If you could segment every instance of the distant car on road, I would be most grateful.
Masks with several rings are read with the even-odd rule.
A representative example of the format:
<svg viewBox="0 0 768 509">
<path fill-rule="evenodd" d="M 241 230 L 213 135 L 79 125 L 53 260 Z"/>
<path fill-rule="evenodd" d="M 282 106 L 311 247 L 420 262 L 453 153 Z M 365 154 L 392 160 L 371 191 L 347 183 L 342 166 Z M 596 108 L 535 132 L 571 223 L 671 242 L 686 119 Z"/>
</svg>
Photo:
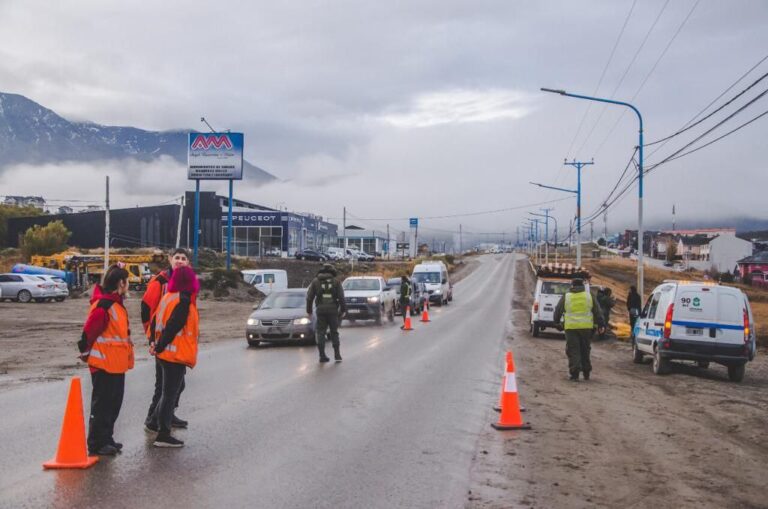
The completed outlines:
<svg viewBox="0 0 768 509">
<path fill-rule="evenodd" d="M 388 286 L 382 277 L 372 276 L 348 277 L 342 284 L 344 291 L 347 311 L 343 318 L 353 321 L 358 320 L 374 320 L 377 325 L 381 324 L 385 316 L 390 322 L 394 321 L 395 301 L 396 292 Z"/>
<path fill-rule="evenodd" d="M 663 262 L 663 266 L 666 267 L 673 267 L 674 265 L 674 263 L 672 261 L 666 260 Z"/>
<path fill-rule="evenodd" d="M 46 280 L 40 276 L 22 274 L 6 273 L 0 275 L 0 286 L 3 300 L 9 299 L 15 301 L 26 303 L 31 301 L 40 302 L 59 296 L 54 283 Z"/>
<path fill-rule="evenodd" d="M 296 253 L 295 258 L 299 260 L 320 261 L 326 261 L 329 259 L 328 256 L 315 250 L 309 249 L 305 249 Z"/>
<path fill-rule="evenodd" d="M 261 342 L 278 343 L 300 343 L 313 344 L 315 340 L 315 331 L 314 313 L 311 318 L 306 315 L 306 301 L 307 289 L 301 288 L 299 289 L 274 290 L 254 311 L 247 320 L 246 327 L 246 340 L 250 346 L 258 346 Z"/>
</svg>

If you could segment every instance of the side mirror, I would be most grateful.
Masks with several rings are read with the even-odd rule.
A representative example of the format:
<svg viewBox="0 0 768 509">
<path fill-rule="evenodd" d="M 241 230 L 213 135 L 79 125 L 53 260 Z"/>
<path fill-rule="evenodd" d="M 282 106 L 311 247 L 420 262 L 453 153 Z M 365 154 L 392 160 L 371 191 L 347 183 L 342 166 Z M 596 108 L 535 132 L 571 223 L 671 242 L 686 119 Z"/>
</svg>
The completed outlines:
<svg viewBox="0 0 768 509">
<path fill-rule="evenodd" d="M 447 279 L 443 278 L 445 279 L 442 279 L 441 284 L 445 284 L 447 283 Z"/>
</svg>

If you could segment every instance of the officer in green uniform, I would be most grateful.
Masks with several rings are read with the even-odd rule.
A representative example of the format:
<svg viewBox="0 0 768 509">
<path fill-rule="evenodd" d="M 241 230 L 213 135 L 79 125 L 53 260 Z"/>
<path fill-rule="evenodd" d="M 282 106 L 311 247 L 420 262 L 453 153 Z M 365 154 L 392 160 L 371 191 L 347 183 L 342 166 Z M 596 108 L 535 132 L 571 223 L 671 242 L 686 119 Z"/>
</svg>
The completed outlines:
<svg viewBox="0 0 768 509">
<path fill-rule="evenodd" d="M 603 332 L 605 324 L 602 311 L 599 305 L 586 290 L 582 279 L 573 279 L 570 289 L 559 301 L 554 313 L 554 320 L 557 324 L 564 318 L 564 325 L 566 340 L 566 352 L 569 363 L 570 380 L 578 381 L 580 372 L 582 372 L 585 380 L 589 380 L 592 368 L 590 360 L 590 343 L 596 324 L 599 334 Z"/>
<path fill-rule="evenodd" d="M 401 276 L 400 295 L 400 306 L 402 313 L 404 323 L 401 329 L 405 327 L 405 320 L 407 315 L 408 307 L 410 306 L 410 302 L 412 291 L 412 287 L 410 282 L 407 276 Z M 414 312 L 411 310 L 411 314 Z"/>
<path fill-rule="evenodd" d="M 338 330 L 341 317 L 346 311 L 346 307 L 343 289 L 340 283 L 336 279 L 336 272 L 332 264 L 324 264 L 310 285 L 307 293 L 306 308 L 308 315 L 312 315 L 314 304 L 316 312 L 316 323 L 315 330 L 320 362 L 326 362 L 330 360 L 325 353 L 326 335 L 330 328 L 330 337 L 333 347 L 336 362 L 341 362 L 339 335 Z"/>
</svg>

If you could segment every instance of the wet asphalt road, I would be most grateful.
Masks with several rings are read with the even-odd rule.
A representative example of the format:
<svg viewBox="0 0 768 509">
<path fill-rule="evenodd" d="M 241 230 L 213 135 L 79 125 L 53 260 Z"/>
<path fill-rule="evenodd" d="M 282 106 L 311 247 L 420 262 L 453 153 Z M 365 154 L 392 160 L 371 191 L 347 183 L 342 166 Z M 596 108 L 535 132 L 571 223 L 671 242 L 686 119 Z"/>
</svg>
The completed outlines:
<svg viewBox="0 0 768 509">
<path fill-rule="evenodd" d="M 473 456 L 478 435 L 496 415 L 489 409 L 496 396 L 513 287 L 514 255 L 484 256 L 477 270 L 455 285 L 454 302 L 446 308 L 432 307 L 432 323 L 414 322 L 415 332 L 403 333 L 397 325 L 356 325 L 342 328 L 342 364 L 319 365 L 314 347 L 284 347 L 248 349 L 242 339 L 201 348 L 198 367 L 189 373 L 178 414 L 190 421 L 190 429 L 177 434 L 188 444 L 181 450 L 161 450 L 151 447 L 151 437 L 143 431 L 143 421 L 152 389 L 154 370 L 148 362 L 139 365 L 127 375 L 125 399 L 114 437 L 125 445 L 119 457 L 104 459 L 87 471 L 42 471 L 41 463 L 54 455 L 69 381 L 34 384 L 0 393 L 0 507 L 260 507 L 279 508 L 464 507 Z M 83 389 L 87 409 L 91 381 L 83 369 Z"/>
</svg>

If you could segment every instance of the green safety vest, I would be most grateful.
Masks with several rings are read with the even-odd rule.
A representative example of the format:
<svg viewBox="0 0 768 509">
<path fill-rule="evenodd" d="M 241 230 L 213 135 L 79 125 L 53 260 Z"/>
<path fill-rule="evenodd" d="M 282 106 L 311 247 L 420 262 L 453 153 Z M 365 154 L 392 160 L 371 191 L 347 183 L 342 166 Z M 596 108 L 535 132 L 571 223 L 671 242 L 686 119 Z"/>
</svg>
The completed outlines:
<svg viewBox="0 0 768 509">
<path fill-rule="evenodd" d="M 317 298 L 317 305 L 328 304 L 332 303 L 336 305 L 336 298 L 333 286 L 333 280 L 327 279 L 320 282 L 320 292 Z"/>
<path fill-rule="evenodd" d="M 594 325 L 592 312 L 593 304 L 591 293 L 584 291 L 577 293 L 573 293 L 569 292 L 565 294 L 565 304 L 564 308 L 565 322 L 564 326 L 565 330 L 584 329 L 592 329 Z"/>
</svg>

